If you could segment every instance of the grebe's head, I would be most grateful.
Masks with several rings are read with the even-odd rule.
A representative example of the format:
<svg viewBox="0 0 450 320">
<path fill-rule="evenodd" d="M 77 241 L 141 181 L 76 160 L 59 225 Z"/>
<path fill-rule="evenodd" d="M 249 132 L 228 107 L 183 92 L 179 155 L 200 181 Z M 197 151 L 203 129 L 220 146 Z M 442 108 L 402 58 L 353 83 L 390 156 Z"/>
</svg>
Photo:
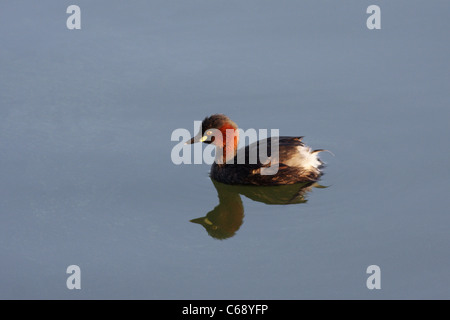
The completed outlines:
<svg viewBox="0 0 450 320">
<path fill-rule="evenodd" d="M 205 118 L 202 123 L 199 133 L 194 137 L 185 143 L 190 144 L 198 142 L 203 142 L 208 144 L 212 143 L 218 146 L 222 146 L 225 144 L 227 136 L 227 129 L 229 134 L 231 129 L 232 136 L 234 140 L 235 145 L 237 146 L 238 133 L 238 128 L 236 124 L 229 118 L 225 115 L 221 114 L 216 114 Z M 220 139 L 218 139 L 218 135 L 222 135 Z"/>
</svg>

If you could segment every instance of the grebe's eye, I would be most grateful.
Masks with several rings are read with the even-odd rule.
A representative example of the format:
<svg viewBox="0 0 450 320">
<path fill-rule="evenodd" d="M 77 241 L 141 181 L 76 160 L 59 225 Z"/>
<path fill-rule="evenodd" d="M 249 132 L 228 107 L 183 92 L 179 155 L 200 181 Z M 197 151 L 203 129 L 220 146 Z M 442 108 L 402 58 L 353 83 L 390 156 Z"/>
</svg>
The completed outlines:
<svg viewBox="0 0 450 320">
<path fill-rule="evenodd" d="M 211 135 L 212 133 L 211 129 L 210 131 L 209 129 L 206 133 L 207 135 Z"/>
</svg>

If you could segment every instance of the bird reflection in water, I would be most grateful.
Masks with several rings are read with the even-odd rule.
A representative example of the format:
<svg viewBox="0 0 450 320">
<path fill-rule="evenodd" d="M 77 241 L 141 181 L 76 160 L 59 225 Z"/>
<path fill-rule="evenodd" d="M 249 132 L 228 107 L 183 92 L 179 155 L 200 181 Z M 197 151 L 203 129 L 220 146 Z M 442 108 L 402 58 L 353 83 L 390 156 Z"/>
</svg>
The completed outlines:
<svg viewBox="0 0 450 320">
<path fill-rule="evenodd" d="M 190 220 L 191 222 L 199 224 L 203 226 L 211 237 L 218 239 L 226 239 L 235 235 L 243 223 L 244 213 L 244 207 L 241 198 L 241 194 L 255 201 L 267 204 L 278 205 L 298 204 L 307 203 L 306 194 L 314 188 L 327 188 L 315 182 L 309 182 L 278 186 L 261 186 L 239 185 L 230 185 L 221 183 L 211 179 L 218 193 L 219 203 L 215 208 L 206 214 L 206 216 Z"/>
</svg>

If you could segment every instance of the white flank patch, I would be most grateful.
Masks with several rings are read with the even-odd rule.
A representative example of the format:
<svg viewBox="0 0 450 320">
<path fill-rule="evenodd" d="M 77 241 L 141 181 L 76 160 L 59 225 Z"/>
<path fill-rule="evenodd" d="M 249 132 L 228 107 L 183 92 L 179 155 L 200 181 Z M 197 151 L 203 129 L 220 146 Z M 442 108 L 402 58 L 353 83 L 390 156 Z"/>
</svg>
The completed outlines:
<svg viewBox="0 0 450 320">
<path fill-rule="evenodd" d="M 310 153 L 312 152 L 311 148 L 303 146 L 299 146 L 297 147 L 298 153 L 298 155 L 287 160 L 283 161 L 286 165 L 294 167 L 302 167 L 306 169 L 313 168 L 317 169 L 321 164 L 321 162 L 318 157 L 317 158 L 318 153 Z"/>
</svg>

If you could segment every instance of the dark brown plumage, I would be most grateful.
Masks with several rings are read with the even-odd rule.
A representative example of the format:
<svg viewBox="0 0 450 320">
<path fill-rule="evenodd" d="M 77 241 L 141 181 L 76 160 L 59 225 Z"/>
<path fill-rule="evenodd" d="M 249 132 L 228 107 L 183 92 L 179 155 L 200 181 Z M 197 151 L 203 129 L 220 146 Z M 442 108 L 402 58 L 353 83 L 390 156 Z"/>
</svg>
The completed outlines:
<svg viewBox="0 0 450 320">
<path fill-rule="evenodd" d="M 301 141 L 303 137 L 278 137 L 278 151 L 270 149 L 274 138 L 260 140 L 237 151 L 239 133 L 237 125 L 226 116 L 222 114 L 209 116 L 203 120 L 201 130 L 189 143 L 199 142 L 212 143 L 216 145 L 216 154 L 223 155 L 222 163 L 216 159 L 211 168 L 210 176 L 220 182 L 228 184 L 255 185 L 283 185 L 318 180 L 321 174 L 322 161 L 316 156 L 321 150 L 312 150 Z M 225 138 L 227 128 L 235 130 L 234 145 L 227 145 L 226 139 L 216 139 L 211 133 L 211 129 L 218 129 Z M 252 161 L 251 154 L 257 154 L 256 161 Z M 263 155 L 270 156 L 269 160 L 261 157 L 261 150 Z M 270 174 L 266 174 L 270 168 L 274 169 Z"/>
</svg>

